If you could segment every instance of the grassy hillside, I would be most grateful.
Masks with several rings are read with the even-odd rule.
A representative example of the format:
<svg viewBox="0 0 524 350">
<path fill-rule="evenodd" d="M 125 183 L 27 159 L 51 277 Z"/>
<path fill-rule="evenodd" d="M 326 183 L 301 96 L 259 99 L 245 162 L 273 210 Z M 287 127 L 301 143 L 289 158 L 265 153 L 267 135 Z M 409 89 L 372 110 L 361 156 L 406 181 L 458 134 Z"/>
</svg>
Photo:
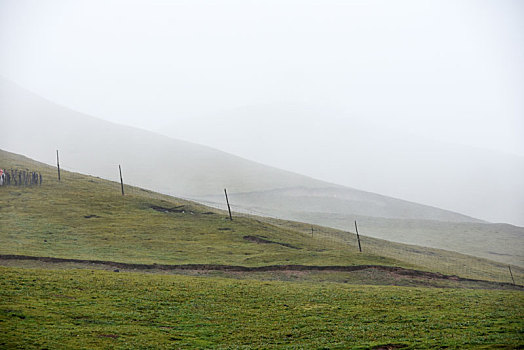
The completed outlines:
<svg viewBox="0 0 524 350">
<path fill-rule="evenodd" d="M 364 234 L 374 237 L 402 243 L 414 244 L 455 251 L 506 263 L 524 266 L 524 228 L 506 224 L 485 223 L 471 219 L 467 222 L 458 217 L 451 221 L 445 220 L 450 216 L 449 212 L 441 211 L 442 217 L 437 216 L 439 209 L 435 208 L 431 210 L 417 205 L 369 193 L 365 199 L 356 191 L 349 189 L 318 189 L 296 188 L 251 193 L 231 194 L 230 199 L 234 206 L 238 210 L 304 222 L 345 230 L 352 228 L 354 220 L 358 220 Z M 201 202 L 224 207 L 219 196 L 203 198 Z M 392 209 L 399 211 L 392 214 Z M 416 216 L 421 219 L 412 219 Z"/>
<path fill-rule="evenodd" d="M 57 181 L 55 168 L 0 150 L 0 168 L 16 168 L 42 172 L 43 186 L 0 186 L 0 254 L 12 254 L 153 264 L 149 275 L 134 267 L 115 269 L 101 264 L 70 262 L 55 264 L 39 260 L 0 260 L 0 337 L 0 348 L 14 349 L 179 348 L 326 348 L 355 349 L 508 348 L 523 347 L 522 314 L 524 299 L 521 287 L 482 282 L 407 276 L 378 269 L 366 269 L 353 272 L 284 270 L 250 273 L 204 270 L 167 271 L 155 264 L 212 264 L 262 266 L 278 264 L 329 265 L 389 265 L 441 272 L 456 271 L 464 277 L 510 282 L 506 266 L 487 260 L 451 252 L 362 237 L 363 254 L 357 251 L 354 233 L 317 226 L 307 224 L 235 213 L 234 220 L 230 222 L 226 212 L 183 200 L 127 186 L 125 196 L 120 195 L 120 184 L 76 173 L 62 172 L 62 182 Z M 516 283 L 524 282 L 524 270 L 513 266 Z"/>
<path fill-rule="evenodd" d="M 211 209 L 204 206 L 135 188 L 126 187 L 127 195 L 121 196 L 119 184 L 75 173 L 62 172 L 62 182 L 57 182 L 55 169 L 2 151 L 0 165 L 5 168 L 25 168 L 42 171 L 44 180 L 43 185 L 38 187 L 14 186 L 2 187 L 2 205 L 0 209 L 3 243 L 0 248 L 0 253 L 110 260 L 143 263 L 168 263 L 172 264 L 193 263 L 233 264 L 246 265 L 285 264 L 291 262 L 299 264 L 367 264 L 379 262 L 390 264 L 400 263 L 392 259 L 383 259 L 371 254 L 359 254 L 348 249 L 337 249 L 334 243 L 318 239 L 311 239 L 305 234 L 271 225 L 250 218 L 236 217 L 232 223 L 224 212 Z M 259 244 L 243 237 L 256 236 L 275 242 L 274 244 Z"/>
<path fill-rule="evenodd" d="M 42 172 L 44 183 L 39 187 L 10 186 L 0 188 L 1 203 L 0 208 L 1 241 L 0 254 L 11 254 L 83 259 L 108 260 L 133 263 L 184 264 L 219 264 L 253 266 L 281 264 L 328 265 L 352 265 L 371 264 L 401 266 L 459 275 L 465 277 L 511 282 L 507 266 L 490 261 L 445 251 L 404 245 L 366 237 L 362 237 L 363 253 L 358 252 L 354 234 L 316 226 L 312 236 L 310 225 L 267 218 L 237 215 L 230 222 L 225 212 L 182 200 L 127 186 L 125 196 L 120 195 L 120 184 L 76 173 L 62 172 L 62 181 L 58 182 L 54 168 L 11 153 L 0 151 L 0 167 L 37 170 Z M 517 284 L 524 279 L 524 270 L 513 267 Z"/>
<path fill-rule="evenodd" d="M 524 344 L 522 336 L 524 299 L 522 292 L 456 289 L 438 289 L 373 286 L 353 286 L 335 283 L 326 284 L 246 281 L 206 277 L 170 276 L 79 270 L 52 270 L 0 268 L 0 347 L 13 349 L 130 348 L 270 348 L 388 349 L 483 348 L 521 348 Z"/>
</svg>

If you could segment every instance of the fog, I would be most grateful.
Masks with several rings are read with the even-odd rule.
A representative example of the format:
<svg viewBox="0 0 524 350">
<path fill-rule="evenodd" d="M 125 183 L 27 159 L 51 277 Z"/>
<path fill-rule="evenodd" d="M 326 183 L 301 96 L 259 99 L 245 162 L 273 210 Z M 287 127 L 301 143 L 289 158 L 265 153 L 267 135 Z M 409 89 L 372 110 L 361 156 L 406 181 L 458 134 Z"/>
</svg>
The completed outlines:
<svg viewBox="0 0 524 350">
<path fill-rule="evenodd" d="M 524 4 L 520 1 L 224 1 L 12 1 L 0 0 L 0 74 L 50 101 L 105 120 L 158 132 L 164 135 L 214 147 L 245 158 L 334 183 L 452 210 L 485 220 L 524 225 Z"/>
</svg>

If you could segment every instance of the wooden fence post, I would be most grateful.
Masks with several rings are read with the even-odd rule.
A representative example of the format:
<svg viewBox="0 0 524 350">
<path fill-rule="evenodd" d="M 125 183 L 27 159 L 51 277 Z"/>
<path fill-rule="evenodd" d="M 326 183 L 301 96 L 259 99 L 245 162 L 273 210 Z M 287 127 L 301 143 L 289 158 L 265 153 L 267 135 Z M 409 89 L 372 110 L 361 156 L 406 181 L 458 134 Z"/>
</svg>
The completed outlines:
<svg viewBox="0 0 524 350">
<path fill-rule="evenodd" d="M 124 188 L 122 176 L 121 166 L 119 165 L 120 180 L 121 184 L 121 192 L 124 197 Z"/>
<path fill-rule="evenodd" d="M 515 282 L 512 272 L 510 265 L 508 265 L 509 273 L 510 271 L 511 278 L 513 282 L 513 285 L 515 285 Z"/>
<path fill-rule="evenodd" d="M 360 239 L 358 231 L 357 222 L 355 219 L 355 226 L 356 232 L 358 243 L 359 251 L 362 252 Z"/>
<path fill-rule="evenodd" d="M 230 220 L 232 221 L 232 217 L 229 201 L 228 202 L 228 197 L 226 189 L 224 189 L 226 200 L 227 205 L 228 209 L 229 215 Z"/>
<path fill-rule="evenodd" d="M 57 149 L 56 151 L 57 163 L 58 177 L 58 181 L 60 181 L 61 180 L 60 173 L 59 155 L 59 153 Z"/>
</svg>

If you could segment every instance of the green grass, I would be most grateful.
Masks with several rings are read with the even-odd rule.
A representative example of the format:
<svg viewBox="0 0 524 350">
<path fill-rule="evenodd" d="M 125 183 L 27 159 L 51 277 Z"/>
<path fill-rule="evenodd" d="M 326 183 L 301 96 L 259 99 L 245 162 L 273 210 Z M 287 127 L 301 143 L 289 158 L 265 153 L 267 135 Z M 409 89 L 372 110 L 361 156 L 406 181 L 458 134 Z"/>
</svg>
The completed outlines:
<svg viewBox="0 0 524 350">
<path fill-rule="evenodd" d="M 53 265 L 35 261 L 5 261 L 11 267 L 0 267 L 0 348 L 14 349 L 173 348 L 346 348 L 369 349 L 388 344 L 402 345 L 406 348 L 516 348 L 524 346 L 524 295 L 522 291 L 488 290 L 493 284 L 419 279 L 371 270 L 352 272 L 285 272 L 245 274 L 219 271 L 184 271 L 185 275 L 171 275 L 161 269 L 152 274 L 125 271 L 117 272 L 89 269 L 89 264 L 67 263 Z M 214 264 L 256 266 L 280 264 L 329 265 L 381 264 L 448 272 L 457 266 L 468 266 L 459 276 L 508 281 L 507 266 L 461 254 L 362 237 L 364 253 L 358 253 L 352 233 L 316 226 L 313 238 L 308 224 L 236 214 L 232 223 L 226 213 L 191 202 L 126 186 L 126 196 L 120 196 L 120 184 L 63 170 L 61 183 L 57 181 L 54 168 L 0 150 L 0 168 L 25 168 L 43 172 L 44 185 L 36 187 L 0 187 L 0 254 L 12 254 L 153 264 Z M 262 237 L 275 243 L 261 244 L 245 240 L 246 235 Z M 181 212 L 158 212 L 152 206 L 175 208 Z M 523 270 L 513 267 L 517 282 L 524 280 Z M 382 284 L 402 285 L 406 287 L 386 286 Z"/>
<path fill-rule="evenodd" d="M 121 197 L 119 184 L 78 174 L 62 171 L 62 182 L 57 182 L 53 169 L 14 156 L 13 164 L 4 165 L 5 168 L 16 167 L 42 170 L 45 183 L 40 187 L 7 187 L 1 188 L 3 202 L 0 208 L 1 240 L 0 253 L 87 259 L 113 260 L 122 262 L 175 264 L 196 263 L 231 264 L 254 266 L 272 264 L 370 264 L 374 263 L 399 264 L 397 261 L 369 254 L 358 254 L 347 249 L 338 249 L 335 243 L 310 238 L 305 234 L 289 229 L 279 227 L 249 218 L 237 217 L 231 223 L 225 213 L 204 206 L 135 188 L 126 187 L 127 194 Z M 290 244 L 300 249 L 295 249 L 276 244 L 258 244 L 244 239 L 245 235 L 260 236 L 275 242 Z M 175 213 L 166 213 L 153 210 L 150 206 L 158 206 L 168 208 L 179 207 L 185 212 Z M 97 215 L 89 219 L 84 216 Z"/>
<path fill-rule="evenodd" d="M 287 188 L 280 191 L 255 192 L 238 194 L 233 193 L 229 196 L 236 208 L 246 211 L 262 212 L 267 216 L 271 216 L 320 225 L 342 230 L 353 230 L 353 222 L 357 219 L 362 234 L 392 241 L 408 243 L 459 252 L 505 263 L 524 267 L 523 243 L 524 228 L 511 225 L 475 222 L 453 222 L 461 219 L 457 213 L 446 213 L 439 219 L 430 219 L 437 209 L 429 210 L 433 214 L 425 219 L 420 215 L 420 219 L 408 218 L 384 218 L 381 214 L 387 215 L 389 209 L 394 208 L 395 213 L 415 217 L 422 213 L 420 209 L 429 209 L 414 204 L 403 206 L 409 203 L 398 201 L 389 202 L 392 198 L 376 199 L 380 201 L 385 200 L 392 208 L 372 205 L 366 208 L 365 202 L 360 207 L 351 201 L 351 194 L 342 188 L 338 194 L 335 189 L 331 189 L 330 195 L 321 191 L 315 195 L 308 195 L 305 188 L 301 194 L 289 194 Z M 209 198 L 211 204 L 218 205 L 222 203 L 221 198 L 217 196 Z M 360 198 L 357 191 L 355 199 Z"/>
<path fill-rule="evenodd" d="M 54 168 L 11 153 L 0 151 L 0 167 L 36 170 L 43 172 L 44 184 L 37 187 L 0 187 L 0 242 L 0 254 L 13 254 L 83 259 L 110 260 L 122 262 L 172 264 L 204 263 L 255 266 L 278 264 L 339 265 L 379 264 L 418 268 L 468 277 L 511 282 L 506 265 L 446 251 L 399 244 L 363 236 L 364 253 L 358 253 L 354 234 L 316 226 L 316 233 L 312 238 L 308 224 L 241 215 L 236 215 L 232 222 L 227 219 L 227 213 L 191 202 L 127 186 L 125 196 L 120 195 L 120 184 L 80 174 L 62 171 L 62 181 L 58 182 Z M 296 249 L 277 244 L 258 244 L 244 239 L 245 235 L 259 236 L 272 241 L 292 245 Z M 178 207 L 185 212 L 167 213 L 151 210 L 152 205 L 169 208 Z M 514 266 L 513 270 L 517 283 L 524 281 L 524 270 Z"/>
<path fill-rule="evenodd" d="M 110 348 L 329 348 L 371 348 L 378 345 L 402 344 L 409 348 L 513 348 L 524 345 L 523 330 L 523 296 L 522 292 L 455 289 L 433 289 L 409 287 L 353 286 L 335 283 L 305 283 L 245 281 L 219 278 L 161 275 L 81 270 L 50 270 L 7 268 L 0 267 L 0 347 L 25 349 Z"/>
<path fill-rule="evenodd" d="M 360 235 L 363 249 L 376 255 L 408 263 L 420 269 L 451 275 L 457 275 L 462 277 L 512 283 L 507 264 L 478 257 L 445 250 L 393 242 Z M 318 238 L 331 242 L 335 242 L 338 246 L 348 246 L 355 249 L 355 234 L 328 227 L 308 224 L 300 222 L 263 217 L 259 220 L 278 226 L 301 232 L 307 235 L 311 233 L 311 227 L 314 227 L 314 235 Z M 519 266 L 511 265 L 516 284 L 524 284 L 524 269 Z"/>
</svg>

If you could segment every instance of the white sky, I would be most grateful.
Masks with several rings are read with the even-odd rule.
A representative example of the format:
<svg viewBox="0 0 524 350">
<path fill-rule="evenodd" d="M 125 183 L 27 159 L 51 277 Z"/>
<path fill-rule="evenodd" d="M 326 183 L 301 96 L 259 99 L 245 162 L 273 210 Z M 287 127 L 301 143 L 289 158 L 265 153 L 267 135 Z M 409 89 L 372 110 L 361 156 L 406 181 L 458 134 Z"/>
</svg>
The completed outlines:
<svg viewBox="0 0 524 350">
<path fill-rule="evenodd" d="M 271 111 L 268 120 L 285 119 L 289 129 L 289 142 L 293 143 L 293 126 L 314 121 L 302 129 L 300 139 L 313 139 L 328 153 L 341 146 L 330 138 L 338 123 L 351 127 L 353 120 L 393 132 L 401 130 L 425 138 L 524 155 L 524 1 L 494 0 L 328 1 L 138 1 L 90 0 L 86 1 L 0 0 L 0 74 L 55 102 L 103 119 L 147 129 L 212 146 L 252 159 L 304 173 L 304 168 L 282 159 L 274 162 L 251 138 L 241 141 L 230 136 L 253 130 L 263 117 L 256 110 Z M 369 184 L 347 182 L 343 184 L 416 200 L 423 199 Z M 225 122 L 229 135 L 211 137 L 214 131 L 204 126 Z M 312 172 L 308 174 L 330 181 L 344 182 L 333 176 Z M 271 127 L 264 126 L 263 142 L 272 142 Z M 377 138 L 377 147 L 388 147 Z M 299 106 L 293 114 L 285 112 Z M 426 200 L 430 204 L 442 204 Z"/>
<path fill-rule="evenodd" d="M 479 146 L 524 155 L 524 1 L 419 1 L 125 1 L 12 1 L 0 0 L 0 74 L 54 101 L 105 119 L 155 130 L 169 120 L 197 115 L 209 115 L 242 106 L 287 101 L 339 108 L 381 125 L 406 127 L 429 137 Z"/>
</svg>

